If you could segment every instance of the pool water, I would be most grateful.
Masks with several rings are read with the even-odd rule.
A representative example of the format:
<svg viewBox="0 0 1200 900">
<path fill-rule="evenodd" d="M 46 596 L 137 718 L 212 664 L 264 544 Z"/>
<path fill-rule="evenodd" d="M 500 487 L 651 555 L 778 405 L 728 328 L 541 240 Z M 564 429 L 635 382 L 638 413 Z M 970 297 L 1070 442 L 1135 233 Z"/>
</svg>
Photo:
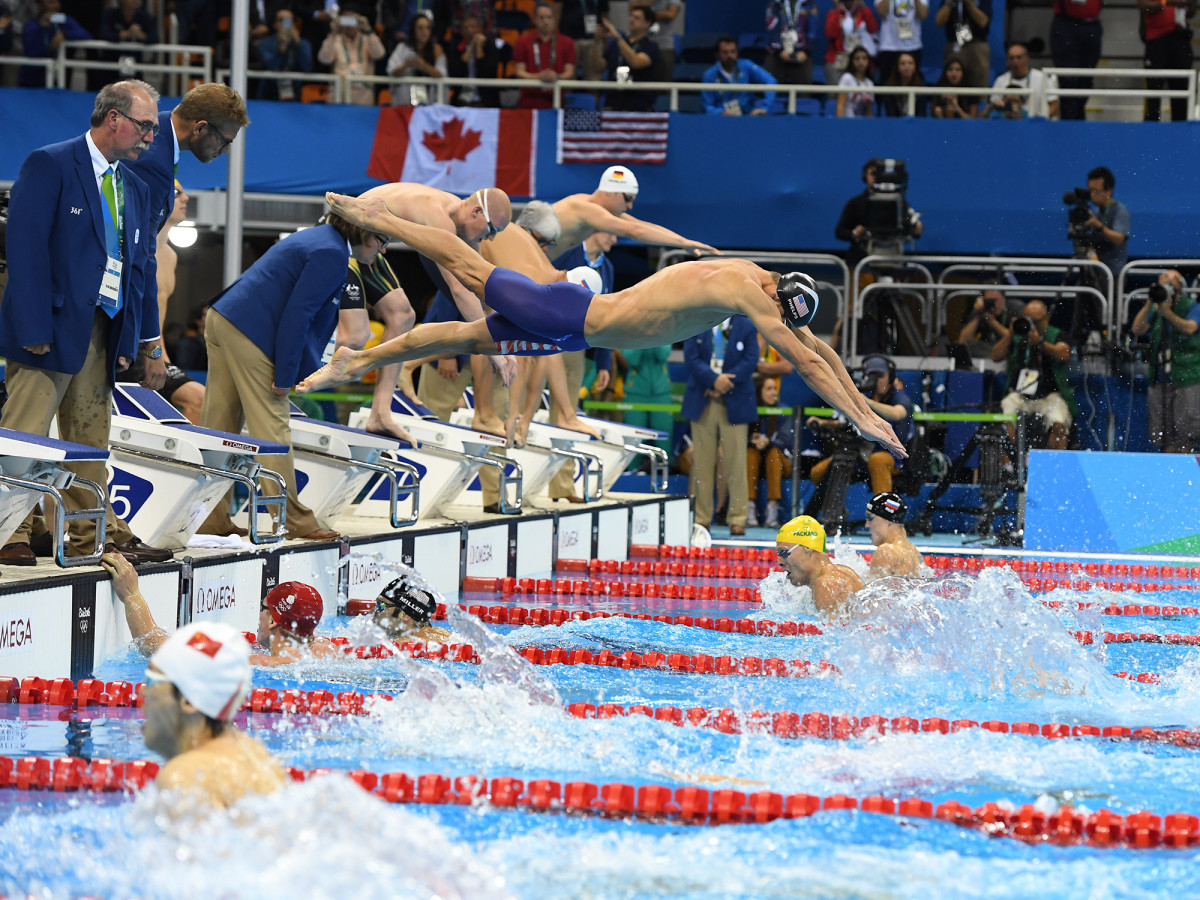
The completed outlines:
<svg viewBox="0 0 1200 900">
<path fill-rule="evenodd" d="M 739 733 L 672 724 L 645 716 L 579 717 L 566 710 L 572 704 L 722 709 L 827 715 L 1193 729 L 1200 725 L 1200 647 L 1147 642 L 1103 643 L 1102 633 L 1197 634 L 1200 615 L 1108 616 L 1103 607 L 1130 600 L 1122 591 L 1058 589 L 1034 597 L 1009 568 L 869 587 L 874 612 L 868 625 L 822 626 L 824 634 L 784 636 L 732 633 L 638 619 L 598 618 L 540 627 L 487 625 L 453 608 L 449 626 L 481 655 L 481 664 L 406 659 L 315 661 L 255 673 L 255 686 L 393 694 L 361 716 L 246 713 L 238 721 L 289 765 L 299 768 L 606 783 L 857 797 L 1035 805 L 1040 811 L 1200 813 L 1200 748 L 1144 740 L 1005 734 L 973 728 L 947 733 L 867 733 L 845 739 L 785 737 L 744 726 Z M 760 824 L 703 825 L 487 805 L 388 804 L 335 773 L 247 803 L 236 813 L 176 815 L 152 787 L 139 796 L 0 791 L 0 891 L 10 896 L 203 897 L 859 897 L 1187 896 L 1200 890 L 1200 850 L 1034 845 L 933 819 L 836 810 Z M 139 709 L 8 707 L 0 720 L 0 753 L 10 756 L 143 758 Z M 773 573 L 761 583 L 723 579 L 720 585 L 759 586 L 762 603 L 629 597 L 463 595 L 462 605 L 512 605 L 815 622 L 811 598 Z M 822 660 L 834 667 L 810 677 L 753 677 L 583 665 L 532 665 L 507 647 Z M 140 681 L 145 663 L 132 653 L 105 661 L 98 679 Z M 342 619 L 324 632 L 369 642 L 365 620 Z M 1183 584 L 1155 601 L 1195 607 L 1200 594 Z M 1113 672 L 1155 673 L 1156 683 L 1114 677 Z M 716 585 L 713 579 L 675 576 L 658 582 Z M 656 579 L 604 574 L 608 582 Z M 1098 636 L 1091 645 L 1075 639 L 1080 630 Z"/>
</svg>

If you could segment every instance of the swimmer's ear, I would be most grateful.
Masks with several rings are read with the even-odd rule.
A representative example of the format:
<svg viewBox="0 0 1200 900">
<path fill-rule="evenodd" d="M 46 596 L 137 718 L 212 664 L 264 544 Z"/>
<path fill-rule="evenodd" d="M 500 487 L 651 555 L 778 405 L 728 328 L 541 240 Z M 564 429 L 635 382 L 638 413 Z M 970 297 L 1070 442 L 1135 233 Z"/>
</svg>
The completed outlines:
<svg viewBox="0 0 1200 900">
<path fill-rule="evenodd" d="M 203 715 L 187 698 L 180 695 L 180 708 L 183 713 L 187 715 Z"/>
</svg>

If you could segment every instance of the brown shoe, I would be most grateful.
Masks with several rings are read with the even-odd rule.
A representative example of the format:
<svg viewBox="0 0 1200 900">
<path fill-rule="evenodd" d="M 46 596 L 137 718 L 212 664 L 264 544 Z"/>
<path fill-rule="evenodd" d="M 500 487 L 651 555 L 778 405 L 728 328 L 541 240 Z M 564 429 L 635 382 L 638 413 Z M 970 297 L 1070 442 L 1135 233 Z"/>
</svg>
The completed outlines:
<svg viewBox="0 0 1200 900">
<path fill-rule="evenodd" d="M 744 536 L 746 533 L 745 527 L 740 525 L 730 525 L 730 532 L 731 536 Z"/>
<path fill-rule="evenodd" d="M 340 540 L 342 535 L 335 531 L 323 529 L 318 529 L 303 535 L 295 536 L 289 535 L 290 538 L 294 539 L 314 541 L 331 541 Z"/>
<path fill-rule="evenodd" d="M 585 502 L 583 498 L 573 493 L 568 495 L 560 497 L 552 498 L 554 501 L 563 500 L 570 503 L 580 504 Z"/>
<path fill-rule="evenodd" d="M 167 562 L 173 559 L 173 553 L 170 549 L 152 547 L 144 543 L 136 536 L 121 544 L 112 544 L 106 545 L 105 550 L 119 553 L 134 566 L 149 563 L 158 563 Z"/>
<path fill-rule="evenodd" d="M 20 542 L 12 542 L 0 549 L 0 565 L 25 566 L 34 566 L 38 563 L 36 556 L 28 544 Z"/>
</svg>

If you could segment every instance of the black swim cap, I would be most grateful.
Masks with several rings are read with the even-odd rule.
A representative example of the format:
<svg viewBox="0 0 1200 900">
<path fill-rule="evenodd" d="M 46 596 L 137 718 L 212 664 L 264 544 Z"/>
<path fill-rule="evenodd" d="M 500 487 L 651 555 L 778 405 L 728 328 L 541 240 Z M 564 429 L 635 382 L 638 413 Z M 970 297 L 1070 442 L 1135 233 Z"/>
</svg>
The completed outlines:
<svg viewBox="0 0 1200 900">
<path fill-rule="evenodd" d="M 900 495 L 892 492 L 884 492 L 876 495 L 867 503 L 866 510 L 868 514 L 877 516 L 893 523 L 904 524 L 907 516 L 907 504 Z"/>
<path fill-rule="evenodd" d="M 807 326 L 815 316 L 819 303 L 819 298 L 816 284 L 810 276 L 800 272 L 791 272 L 781 277 L 777 289 L 777 296 L 782 305 L 785 319 L 790 327 L 797 328 Z"/>
<path fill-rule="evenodd" d="M 401 610 L 420 626 L 426 625 L 437 610 L 437 603 L 434 597 L 427 591 L 412 587 L 403 577 L 394 580 L 384 587 L 377 599 L 377 611 L 382 611 L 389 606 Z"/>
</svg>

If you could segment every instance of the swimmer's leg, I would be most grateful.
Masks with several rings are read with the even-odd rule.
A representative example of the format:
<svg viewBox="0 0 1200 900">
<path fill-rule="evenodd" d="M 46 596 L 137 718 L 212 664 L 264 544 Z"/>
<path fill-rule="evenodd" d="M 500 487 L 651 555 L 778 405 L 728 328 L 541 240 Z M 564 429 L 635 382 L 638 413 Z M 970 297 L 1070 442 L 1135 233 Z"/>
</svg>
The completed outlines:
<svg viewBox="0 0 1200 900">
<path fill-rule="evenodd" d="M 365 229 L 398 238 L 422 255 L 426 256 L 448 269 L 462 284 L 483 302 L 484 286 L 495 267 L 486 261 L 471 247 L 455 235 L 440 229 L 411 222 L 396 216 L 390 211 L 382 198 L 355 198 L 330 192 L 325 196 L 333 211 L 348 221 Z"/>
<path fill-rule="evenodd" d="M 427 356 L 467 354 L 491 354 L 499 352 L 488 329 L 487 318 L 470 323 L 454 322 L 424 324 L 416 327 L 412 331 L 374 347 L 360 351 L 340 347 L 328 365 L 307 377 L 295 388 L 298 393 L 312 392 L 356 380 L 366 373 L 382 366 Z"/>
<path fill-rule="evenodd" d="M 391 410 L 392 397 L 400 379 L 400 363 L 393 363 L 382 367 L 376 380 L 366 430 L 378 434 L 387 434 L 412 442 L 411 436 L 395 422 Z M 415 324 L 415 313 L 403 288 L 397 288 L 382 296 L 375 305 L 375 311 L 385 324 L 381 344 L 412 331 Z"/>
</svg>

